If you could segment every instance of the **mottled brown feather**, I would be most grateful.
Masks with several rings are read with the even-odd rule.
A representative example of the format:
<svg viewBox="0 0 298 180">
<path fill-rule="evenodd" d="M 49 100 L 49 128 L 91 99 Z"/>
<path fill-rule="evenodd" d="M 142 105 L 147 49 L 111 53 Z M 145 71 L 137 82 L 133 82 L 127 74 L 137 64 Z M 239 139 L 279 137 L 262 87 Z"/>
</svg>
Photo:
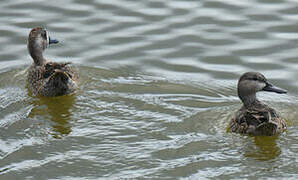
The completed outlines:
<svg viewBox="0 0 298 180">
<path fill-rule="evenodd" d="M 269 136 L 281 133 L 283 131 L 286 129 L 286 123 L 283 119 L 279 117 L 275 110 L 257 100 L 256 95 L 257 91 L 267 91 L 279 93 L 286 93 L 286 91 L 274 86 L 270 83 L 267 80 L 261 73 L 255 72 L 248 72 L 243 74 L 240 78 L 238 82 L 238 95 L 244 105 L 236 113 L 229 123 L 228 127 L 228 131 L 236 133 L 252 135 L 258 135 Z"/>
<path fill-rule="evenodd" d="M 71 65 L 69 62 L 65 63 L 47 62 L 46 64 L 39 66 L 38 66 L 34 64 L 31 65 L 28 71 L 28 76 L 27 80 L 29 89 L 33 95 L 50 96 L 56 96 L 68 94 L 73 93 L 77 88 L 77 83 L 79 76 L 77 72 Z M 66 73 L 71 79 L 75 84 L 70 83 L 66 82 L 60 82 L 65 84 L 66 88 L 64 88 L 64 90 L 59 89 L 62 87 L 55 87 L 54 84 L 56 83 L 50 83 L 50 77 L 54 74 L 56 70 L 60 70 Z"/>
<path fill-rule="evenodd" d="M 43 56 L 43 52 L 49 44 L 53 43 L 55 44 L 59 42 L 59 41 L 51 39 L 48 35 L 47 31 L 44 28 L 38 27 L 32 29 L 29 34 L 28 41 L 28 50 L 33 60 L 33 64 L 29 67 L 27 80 L 29 89 L 33 95 L 48 96 L 57 96 L 69 94 L 74 92 L 78 87 L 78 72 L 73 68 L 69 62 L 65 63 L 59 63 L 47 61 Z"/>
<path fill-rule="evenodd" d="M 243 106 L 242 108 L 237 111 L 234 118 L 232 118 L 229 124 L 229 131 L 231 132 L 243 134 L 254 135 L 260 135 L 269 136 L 281 133 L 282 131 L 286 130 L 286 123 L 283 119 L 278 116 L 275 110 L 271 108 L 264 104 L 259 104 L 258 106 L 250 108 L 249 109 Z"/>
</svg>

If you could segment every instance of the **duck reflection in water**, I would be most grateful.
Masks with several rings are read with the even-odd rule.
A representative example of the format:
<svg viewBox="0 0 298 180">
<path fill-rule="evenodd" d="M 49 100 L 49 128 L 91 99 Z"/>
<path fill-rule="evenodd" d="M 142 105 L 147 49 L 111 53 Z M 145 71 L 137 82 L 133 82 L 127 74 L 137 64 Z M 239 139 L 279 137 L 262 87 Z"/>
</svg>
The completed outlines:
<svg viewBox="0 0 298 180">
<path fill-rule="evenodd" d="M 51 97 L 52 98 L 44 97 L 39 97 L 34 99 L 33 103 L 32 103 L 34 107 L 31 111 L 29 115 L 29 117 L 39 116 L 46 119 L 48 118 L 49 116 L 52 123 L 52 129 L 53 131 L 51 133 L 54 138 L 62 138 L 62 137 L 67 135 L 72 131 L 69 122 L 71 118 L 72 115 L 71 110 L 74 104 L 75 100 L 75 96 L 73 95 L 65 95 L 67 96 Z"/>
<path fill-rule="evenodd" d="M 278 116 L 275 110 L 259 101 L 256 97 L 256 93 L 260 91 L 266 91 L 278 93 L 286 93 L 287 91 L 279 88 L 275 86 L 268 82 L 266 78 L 260 73 L 256 72 L 248 72 L 243 74 L 240 78 L 238 82 L 238 95 L 244 105 L 237 111 L 235 117 L 231 120 L 229 124 L 228 131 L 242 134 L 255 135 L 271 136 L 272 135 L 278 134 L 286 129 L 286 124 L 284 120 Z"/>
<path fill-rule="evenodd" d="M 278 136 L 254 136 L 256 137 L 251 137 L 249 138 L 253 138 L 253 144 L 248 145 L 248 147 L 245 147 L 244 152 L 244 156 L 247 157 L 253 158 L 260 161 L 265 161 L 269 160 L 274 159 L 280 155 L 281 153 L 281 149 L 277 146 L 276 141 L 278 138 Z"/>
</svg>

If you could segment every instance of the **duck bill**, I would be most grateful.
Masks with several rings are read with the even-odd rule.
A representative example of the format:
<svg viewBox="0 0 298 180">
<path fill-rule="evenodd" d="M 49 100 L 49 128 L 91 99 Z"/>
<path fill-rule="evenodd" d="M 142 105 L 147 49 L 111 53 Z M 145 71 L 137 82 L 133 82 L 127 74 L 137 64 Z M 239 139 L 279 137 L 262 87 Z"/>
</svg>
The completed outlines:
<svg viewBox="0 0 298 180">
<path fill-rule="evenodd" d="M 55 39 L 53 39 L 49 37 L 49 44 L 55 44 L 59 43 L 59 41 Z"/>
<path fill-rule="evenodd" d="M 263 91 L 275 92 L 281 94 L 287 93 L 287 91 L 278 87 L 277 87 L 272 84 L 268 82 L 267 81 L 265 88 L 264 86 Z"/>
</svg>

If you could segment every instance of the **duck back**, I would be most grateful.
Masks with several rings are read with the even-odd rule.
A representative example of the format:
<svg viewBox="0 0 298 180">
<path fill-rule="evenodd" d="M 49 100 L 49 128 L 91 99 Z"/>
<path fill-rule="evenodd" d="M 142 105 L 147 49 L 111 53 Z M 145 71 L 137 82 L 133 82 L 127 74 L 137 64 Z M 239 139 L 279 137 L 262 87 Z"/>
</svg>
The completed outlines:
<svg viewBox="0 0 298 180">
<path fill-rule="evenodd" d="M 72 93 L 77 89 L 77 85 L 78 75 L 77 71 L 70 65 L 72 63 L 64 63 L 48 62 L 43 65 L 39 66 L 34 64 L 30 66 L 28 73 L 28 87 L 33 95 L 50 96 L 57 96 L 64 95 Z"/>
<path fill-rule="evenodd" d="M 242 108 L 237 111 L 234 118 L 230 121 L 228 130 L 231 132 L 243 134 L 254 135 L 262 135 L 269 136 L 280 133 L 286 129 L 286 124 L 284 120 L 278 116 L 275 110 L 264 104 L 260 104 L 258 105 L 253 107 L 247 108 L 243 106 Z"/>
</svg>

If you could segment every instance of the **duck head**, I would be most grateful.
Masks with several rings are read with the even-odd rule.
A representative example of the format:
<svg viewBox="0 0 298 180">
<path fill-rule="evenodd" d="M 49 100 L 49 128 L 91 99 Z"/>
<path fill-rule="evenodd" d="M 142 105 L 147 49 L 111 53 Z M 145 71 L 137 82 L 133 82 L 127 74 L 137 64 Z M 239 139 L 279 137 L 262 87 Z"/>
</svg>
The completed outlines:
<svg viewBox="0 0 298 180">
<path fill-rule="evenodd" d="M 275 86 L 269 82 L 267 80 L 261 73 L 255 72 L 248 72 L 243 74 L 240 78 L 238 82 L 238 95 L 241 100 L 246 107 L 255 103 L 256 102 L 258 102 L 256 97 L 256 93 L 260 91 L 266 91 L 278 93 L 280 94 L 287 93 L 287 91 Z"/>
<path fill-rule="evenodd" d="M 36 27 L 31 30 L 29 34 L 27 48 L 28 46 L 28 50 L 36 65 L 42 65 L 45 63 L 45 59 L 43 57 L 43 51 L 51 44 L 56 44 L 60 41 L 53 39 L 50 38 L 46 29 L 40 27 Z"/>
</svg>

